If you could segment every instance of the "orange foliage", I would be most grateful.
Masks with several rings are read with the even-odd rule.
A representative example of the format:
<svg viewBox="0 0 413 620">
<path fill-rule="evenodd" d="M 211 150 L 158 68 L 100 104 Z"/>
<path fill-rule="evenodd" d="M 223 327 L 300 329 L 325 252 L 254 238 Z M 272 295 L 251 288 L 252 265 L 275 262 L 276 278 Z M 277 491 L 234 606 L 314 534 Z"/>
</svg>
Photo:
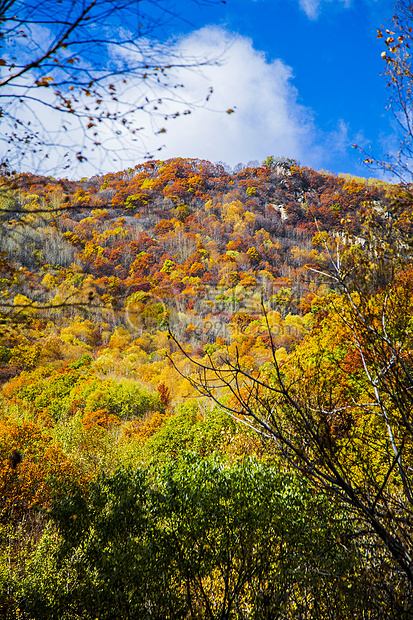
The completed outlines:
<svg viewBox="0 0 413 620">
<path fill-rule="evenodd" d="M 137 421 L 126 423 L 124 426 L 124 436 L 126 440 L 132 438 L 143 444 L 163 426 L 169 418 L 171 416 L 158 412 L 154 412 L 151 416 L 142 421 Z"/>
<path fill-rule="evenodd" d="M 99 429 L 103 429 L 107 430 L 120 423 L 118 416 L 111 414 L 110 415 L 106 409 L 99 409 L 95 411 L 88 411 L 84 413 L 82 420 L 82 425 L 85 429 L 90 430 Z"/>
<path fill-rule="evenodd" d="M 48 432 L 44 427 L 27 421 L 19 423 L 5 416 L 0 421 L 0 483 L 1 505 L 1 518 L 9 520 L 21 519 L 23 515 L 31 513 L 36 507 L 46 508 L 49 504 L 51 498 L 53 478 L 58 482 L 68 481 L 74 478 L 86 484 L 87 480 L 70 461 L 65 455 L 60 445 L 53 440 Z M 22 461 L 14 467 L 9 457 L 15 449 L 22 457 Z"/>
<path fill-rule="evenodd" d="M 157 389 L 160 395 L 161 401 L 162 404 L 165 409 L 168 407 L 170 400 L 170 389 L 166 386 L 164 382 L 160 382 L 157 387 Z"/>
</svg>

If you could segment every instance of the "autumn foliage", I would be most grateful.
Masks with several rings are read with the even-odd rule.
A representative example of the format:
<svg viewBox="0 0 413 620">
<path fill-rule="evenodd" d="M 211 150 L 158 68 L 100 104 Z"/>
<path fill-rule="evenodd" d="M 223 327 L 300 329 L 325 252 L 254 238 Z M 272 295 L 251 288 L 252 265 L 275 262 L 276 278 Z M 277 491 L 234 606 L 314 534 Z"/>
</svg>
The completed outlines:
<svg viewBox="0 0 413 620">
<path fill-rule="evenodd" d="M 340 319 L 349 312 L 338 286 L 324 275 L 338 254 L 350 280 L 351 295 L 365 294 L 371 323 L 380 328 L 378 310 L 396 270 L 399 293 L 410 291 L 411 272 L 406 266 L 412 223 L 409 197 L 382 182 L 316 172 L 290 160 L 269 158 L 260 165 L 232 171 L 223 165 L 195 159 L 152 160 L 121 172 L 74 181 L 18 173 L 1 196 L 1 291 L 0 380 L 2 384 L 0 426 L 0 550 L 4 571 L 0 570 L 0 609 L 12 619 L 68 617 L 113 617 L 114 605 L 122 617 L 139 617 L 150 608 L 161 618 L 352 618 L 368 609 L 367 618 L 403 618 L 412 594 L 386 551 L 350 512 L 313 482 L 300 480 L 265 433 L 256 434 L 239 402 L 262 403 L 274 381 L 274 355 L 283 374 L 314 409 L 336 403 L 337 412 L 316 429 L 351 461 L 357 453 L 380 474 L 385 464 L 362 440 L 371 427 L 383 430 L 383 422 L 363 412 L 360 403 L 371 396 L 362 378 L 363 358 Z M 196 369 L 204 368 L 204 382 L 227 370 L 231 359 L 244 375 L 260 381 L 264 389 L 249 396 L 246 382 L 214 385 L 217 403 L 235 412 L 235 421 L 196 390 Z M 399 317 L 412 315 L 409 295 L 387 296 L 395 315 L 391 329 L 401 334 Z M 362 330 L 358 342 L 366 357 L 369 344 Z M 353 452 L 347 447 L 351 432 L 361 445 Z M 286 413 L 283 421 L 293 434 L 295 426 Z M 410 365 L 411 350 L 406 346 L 403 362 Z M 361 482 L 364 465 L 352 467 Z M 405 323 L 404 345 L 410 339 Z M 318 604 L 317 587 L 325 597 Z M 293 517 L 292 505 L 301 513 Z M 276 514 L 281 509 L 285 523 Z"/>
</svg>

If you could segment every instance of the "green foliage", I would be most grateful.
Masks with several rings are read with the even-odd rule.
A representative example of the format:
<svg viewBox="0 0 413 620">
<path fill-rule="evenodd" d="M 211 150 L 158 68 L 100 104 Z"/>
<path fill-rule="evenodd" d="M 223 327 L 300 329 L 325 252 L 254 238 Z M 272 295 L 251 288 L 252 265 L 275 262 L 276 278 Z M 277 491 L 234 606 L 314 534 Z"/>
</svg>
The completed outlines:
<svg viewBox="0 0 413 620">
<path fill-rule="evenodd" d="M 168 419 L 161 429 L 147 441 L 144 447 L 145 458 L 157 464 L 164 464 L 173 459 L 179 458 L 188 451 L 192 451 L 202 457 L 225 449 L 238 432 L 242 433 L 244 429 L 237 429 L 237 425 L 230 417 L 216 409 L 208 409 L 201 415 L 197 402 L 182 405 L 178 408 L 174 416 Z"/>
<path fill-rule="evenodd" d="M 59 540 L 56 548 L 48 532 L 32 559 L 30 574 L 22 586 L 26 599 L 26 617 L 35 619 L 113 618 L 114 612 L 118 618 L 186 618 L 233 619 L 242 617 L 268 619 L 280 616 L 284 618 L 324 618 L 323 614 L 336 610 L 336 617 L 344 617 L 344 612 L 357 613 L 358 608 L 356 571 L 358 558 L 336 541 L 352 532 L 346 515 L 340 514 L 327 498 L 308 489 L 297 477 L 248 459 L 231 467 L 218 461 L 185 457 L 174 464 L 169 464 L 158 470 L 153 478 L 141 470 L 119 470 L 110 478 L 101 476 L 86 496 L 79 488 L 60 490 L 50 515 L 57 528 Z M 240 609 L 244 609 L 248 616 L 240 616 Z M 323 593 L 327 587 L 330 600 Z"/>
<path fill-rule="evenodd" d="M 146 413 L 160 408 L 160 399 L 159 394 L 151 394 L 136 382 L 128 379 L 122 379 L 118 381 L 110 379 L 94 379 L 93 385 L 94 389 L 87 391 L 87 396 L 85 393 L 85 411 L 94 411 L 98 409 L 106 409 L 109 414 L 118 416 L 122 419 L 132 419 L 137 417 L 141 417 Z M 82 398 L 82 391 L 77 396 Z"/>
<path fill-rule="evenodd" d="M 84 354 L 86 355 L 81 356 L 78 360 L 68 365 L 68 367 L 72 369 L 77 370 L 83 367 L 84 366 L 90 366 L 93 360 L 91 356 L 88 354 Z"/>
<path fill-rule="evenodd" d="M 0 363 L 8 363 L 12 356 L 12 352 L 9 348 L 2 346 L 0 346 Z"/>
<path fill-rule="evenodd" d="M 161 405 L 159 393 L 151 394 L 136 382 L 128 379 L 103 379 L 94 375 L 91 369 L 91 359 L 89 355 L 84 355 L 78 360 L 57 370 L 50 368 L 23 374 L 8 386 L 8 394 L 20 403 L 28 406 L 35 415 L 48 413 L 55 421 L 79 411 L 91 412 L 104 409 L 109 414 L 126 420 L 141 417 L 146 413 L 159 409 Z"/>
</svg>

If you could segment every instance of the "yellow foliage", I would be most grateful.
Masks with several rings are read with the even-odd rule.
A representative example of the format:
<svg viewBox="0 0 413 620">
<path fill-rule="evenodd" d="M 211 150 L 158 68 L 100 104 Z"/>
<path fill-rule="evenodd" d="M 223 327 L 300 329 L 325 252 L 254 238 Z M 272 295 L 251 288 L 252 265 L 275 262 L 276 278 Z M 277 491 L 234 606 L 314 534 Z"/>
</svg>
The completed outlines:
<svg viewBox="0 0 413 620">
<path fill-rule="evenodd" d="M 152 189 L 153 186 L 155 182 L 153 179 L 146 178 L 148 179 L 144 179 L 141 185 L 141 190 L 150 189 L 148 190 Z"/>
<path fill-rule="evenodd" d="M 21 294 L 17 294 L 14 298 L 14 305 L 21 308 L 25 314 L 31 316 L 35 316 L 38 312 L 37 306 L 38 306 L 37 302 L 34 302 L 25 296 Z"/>
<path fill-rule="evenodd" d="M 95 327 L 95 326 L 92 322 L 88 320 L 83 320 L 79 318 L 81 317 L 76 317 L 74 321 L 68 327 L 61 329 L 61 336 L 62 340 L 71 343 L 75 343 L 75 341 L 79 341 L 86 344 L 93 344 L 93 337 L 92 333 Z"/>
<path fill-rule="evenodd" d="M 114 332 L 109 342 L 109 348 L 115 348 L 120 350 L 124 348 L 131 343 L 132 339 L 130 334 L 124 327 L 118 327 Z"/>
<path fill-rule="evenodd" d="M 108 239 L 112 237 L 118 236 L 122 238 L 128 236 L 129 232 L 121 227 L 120 226 L 112 229 L 109 229 L 105 231 L 96 237 L 96 242 L 99 243 Z"/>
<path fill-rule="evenodd" d="M 58 284 L 58 280 L 53 276 L 49 273 L 47 273 L 44 277 L 42 281 L 42 286 L 50 290 L 57 286 Z"/>
<path fill-rule="evenodd" d="M 238 200 L 228 203 L 224 203 L 222 207 L 222 217 L 223 221 L 230 224 L 234 224 L 240 221 L 240 217 L 241 218 L 245 211 L 244 205 Z"/>
</svg>

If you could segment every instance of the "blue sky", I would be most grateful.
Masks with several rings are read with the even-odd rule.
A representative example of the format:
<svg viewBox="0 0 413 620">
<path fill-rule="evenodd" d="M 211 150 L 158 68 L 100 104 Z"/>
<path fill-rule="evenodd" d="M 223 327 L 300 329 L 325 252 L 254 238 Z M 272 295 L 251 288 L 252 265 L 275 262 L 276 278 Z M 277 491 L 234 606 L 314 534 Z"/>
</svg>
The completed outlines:
<svg viewBox="0 0 413 620">
<path fill-rule="evenodd" d="M 351 147 L 355 142 L 381 160 L 386 151 L 395 152 L 397 145 L 392 115 L 386 108 L 388 94 L 384 76 L 383 41 L 376 38 L 378 27 L 390 24 L 394 0 L 226 0 L 225 4 L 217 0 L 143 0 L 130 5 L 129 18 L 150 28 L 137 38 L 130 23 L 120 12 L 113 23 L 106 24 L 110 42 L 99 57 L 87 40 L 84 62 L 86 69 L 96 63 L 110 67 L 109 83 L 114 81 L 119 100 L 116 105 L 108 95 L 107 109 L 117 108 L 139 132 L 135 142 L 127 129 L 114 132 L 109 121 L 99 129 L 100 148 L 85 150 L 85 134 L 78 116 L 66 114 L 64 121 L 67 126 L 62 131 L 62 114 L 54 110 L 53 89 L 32 89 L 28 76 L 16 90 L 11 90 L 9 128 L 11 132 L 13 114 L 39 132 L 40 140 L 49 147 L 48 160 L 35 151 L 25 155 L 17 152 L 17 167 L 28 170 L 59 173 L 62 153 L 81 151 L 88 156 L 85 164 L 70 166 L 69 176 L 89 176 L 136 165 L 149 153 L 157 158 L 188 157 L 224 162 L 232 166 L 239 163 L 260 162 L 270 155 L 297 159 L 302 165 L 360 176 L 374 176 L 362 162 L 363 156 Z M 168 89 L 156 80 L 143 79 L 147 58 L 156 65 L 173 65 L 167 73 Z M 31 29 L 32 47 L 45 48 L 56 34 L 53 24 Z M 125 81 L 122 74 L 111 69 L 128 65 L 142 67 Z M 113 46 L 113 33 L 129 37 L 137 45 Z M 18 88 L 25 88 L 34 95 L 24 100 L 19 110 L 15 109 Z M 79 108 L 90 103 L 79 90 Z M 20 43 L 19 54 L 24 56 L 26 43 Z M 149 16 L 141 18 L 143 9 L 149 10 Z M 152 28 L 151 16 L 155 19 L 156 27 Z"/>
<path fill-rule="evenodd" d="M 386 111 L 387 95 L 385 78 L 381 74 L 385 67 L 380 55 L 384 48 L 382 41 L 376 39 L 377 28 L 389 22 L 395 3 L 385 0 L 228 0 L 226 4 L 196 5 L 188 1 L 175 3 L 178 14 L 185 15 L 187 21 L 175 21 L 172 28 L 163 34 L 176 36 L 185 50 L 210 54 L 225 47 L 219 68 L 204 71 L 204 88 L 210 81 L 215 92 L 209 103 L 211 109 L 195 112 L 190 120 L 186 119 L 176 129 L 170 121 L 163 139 L 164 149 L 161 156 L 197 156 L 215 160 L 223 160 L 233 165 L 239 161 L 262 159 L 270 154 L 298 158 L 302 164 L 333 171 L 368 176 L 372 173 L 361 163 L 361 155 L 350 146 L 355 142 L 369 149 L 380 159 L 386 149 L 391 149 L 394 132 L 391 113 Z M 186 81 L 187 92 L 192 93 L 203 87 L 192 85 L 198 78 L 189 76 Z M 235 114 L 228 116 L 223 110 L 235 107 Z M 233 82 L 234 74 L 238 76 L 239 87 Z"/>
</svg>

